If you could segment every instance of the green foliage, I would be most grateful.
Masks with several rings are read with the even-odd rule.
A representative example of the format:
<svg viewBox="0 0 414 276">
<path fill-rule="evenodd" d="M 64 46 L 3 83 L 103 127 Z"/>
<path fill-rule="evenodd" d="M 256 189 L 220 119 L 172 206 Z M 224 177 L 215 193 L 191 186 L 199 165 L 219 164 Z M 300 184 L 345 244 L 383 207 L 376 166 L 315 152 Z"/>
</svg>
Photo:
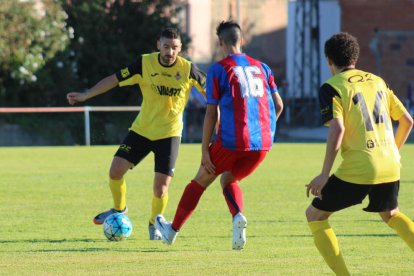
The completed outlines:
<svg viewBox="0 0 414 276">
<path fill-rule="evenodd" d="M 0 275 L 333 275 L 314 245 L 306 220 L 304 212 L 311 200 L 305 197 L 305 184 L 321 170 L 325 144 L 276 144 L 257 171 L 241 182 L 245 204 L 245 214 L 248 220 L 246 248 L 240 252 L 231 251 L 231 218 L 217 179 L 204 194 L 196 210 L 181 230 L 174 245 L 169 246 L 156 241 L 149 241 L 147 229 L 151 206 L 153 174 L 153 156 L 149 155 L 141 164 L 127 174 L 129 216 L 135 228 L 129 240 L 117 243 L 106 241 L 100 226 L 93 225 L 92 218 L 98 213 L 112 206 L 112 199 L 107 182 L 109 165 L 117 147 L 32 147 L 2 148 L 0 152 L 0 166 L 2 170 L 0 185 L 1 204 L 0 209 Z M 413 252 L 376 214 L 362 212 L 365 202 L 361 205 L 356 206 L 332 216 L 330 223 L 337 235 L 345 259 L 352 275 L 414 275 Z M 181 145 L 174 179 L 170 187 L 166 218 L 172 219 L 184 188 L 194 176 L 200 163 L 201 145 Z M 414 169 L 414 145 L 405 145 L 401 151 L 403 162 L 399 201 L 401 210 L 410 217 L 414 217 Z"/>
<path fill-rule="evenodd" d="M 4 81 L 5 76 L 2 74 L 7 74 L 20 84 L 33 82 L 37 80 L 36 71 L 43 67 L 47 61 L 53 58 L 58 51 L 62 51 L 68 45 L 70 33 L 66 25 L 67 15 L 59 4 L 52 0 L 39 1 L 28 0 L 24 1 L 2 1 L 0 4 L 0 55 L 2 76 L 0 81 Z"/>
<path fill-rule="evenodd" d="M 71 45 L 71 49 L 75 52 L 75 61 L 77 65 L 77 75 L 84 86 L 91 86 L 103 77 L 114 72 L 127 65 L 138 58 L 138 55 L 156 50 L 156 41 L 161 30 L 168 26 L 177 27 L 177 25 L 171 22 L 171 17 L 167 15 L 167 11 L 170 11 L 165 1 L 115 1 L 110 6 L 106 0 L 99 0 L 92 3 L 84 1 L 72 1 L 72 5 L 65 7 L 69 15 L 68 23 L 75 29 L 75 38 Z M 171 11 L 175 15 L 175 9 Z"/>
<path fill-rule="evenodd" d="M 90 1 L 76 0 L 58 2 L 54 0 L 44 1 L 45 16 L 39 21 L 31 8 L 34 0 L 26 1 L 0 1 L 0 53 L 2 64 L 0 71 L 0 106 L 67 106 L 66 94 L 71 91 L 82 91 L 90 87 L 103 78 L 130 64 L 142 54 L 156 50 L 156 42 L 161 30 L 167 27 L 177 27 L 179 24 L 172 22 L 179 9 L 169 1 L 99 0 Z M 119 89 L 88 101 L 86 105 L 140 105 L 140 94 L 136 86 Z M 44 126 L 71 125 L 68 120 L 52 116 L 43 122 Z M 106 113 L 95 119 L 94 123 L 104 129 L 107 121 L 112 117 Z M 64 133 L 77 138 L 82 130 L 82 126 L 70 129 Z M 104 137 L 97 137 L 95 143 L 105 143 Z M 25 126 L 30 125 L 30 121 L 14 122 Z M 8 62 L 4 63 L 10 55 L 10 51 L 16 52 Z M 189 41 L 188 37 L 183 37 L 183 47 Z"/>
<path fill-rule="evenodd" d="M 62 5 L 54 0 L 40 1 L 44 3 L 44 14 L 33 9 L 34 0 L 0 2 L 0 56 L 1 60 L 0 77 L 0 106 L 46 106 L 67 105 L 65 96 L 68 91 L 85 90 L 104 77 L 130 64 L 141 54 L 156 50 L 156 41 L 161 30 L 167 26 L 178 27 L 172 21 L 178 10 L 170 2 L 145 0 L 141 1 L 125 0 L 109 1 L 105 0 L 85 1 L 63 1 Z M 88 102 L 88 104 L 102 105 L 137 104 L 137 98 L 130 95 L 137 92 L 137 88 L 126 89 L 124 93 L 111 93 Z M 184 42 L 189 40 L 185 37 Z"/>
</svg>

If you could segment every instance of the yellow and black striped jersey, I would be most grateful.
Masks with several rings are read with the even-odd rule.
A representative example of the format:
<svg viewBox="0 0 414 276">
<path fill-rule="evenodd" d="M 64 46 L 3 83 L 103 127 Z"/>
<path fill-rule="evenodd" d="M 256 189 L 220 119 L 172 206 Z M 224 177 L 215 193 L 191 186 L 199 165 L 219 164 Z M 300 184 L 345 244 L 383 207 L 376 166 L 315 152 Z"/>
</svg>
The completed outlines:
<svg viewBox="0 0 414 276">
<path fill-rule="evenodd" d="M 143 98 L 140 112 L 129 129 L 151 140 L 157 140 L 177 136 L 181 136 L 183 125 L 183 111 L 188 100 L 193 86 L 205 97 L 205 74 L 189 61 L 181 57 L 177 57 L 176 62 L 170 66 L 163 66 L 159 61 L 159 52 L 149 54 L 145 54 L 139 57 L 137 61 L 116 73 L 117 78 L 119 82 L 119 86 L 124 86 L 138 84 L 142 92 Z"/>
<path fill-rule="evenodd" d="M 334 174 L 342 180 L 357 184 L 377 184 L 396 181 L 400 179 L 400 155 L 394 139 L 392 120 L 399 120 L 407 110 L 386 84 L 382 78 L 370 73 L 355 69 L 351 69 L 335 75 L 326 81 L 320 88 L 319 97 L 321 108 L 322 122 L 328 126 L 331 119 L 338 118 L 343 120 L 345 131 L 341 147 L 342 162 Z"/>
</svg>

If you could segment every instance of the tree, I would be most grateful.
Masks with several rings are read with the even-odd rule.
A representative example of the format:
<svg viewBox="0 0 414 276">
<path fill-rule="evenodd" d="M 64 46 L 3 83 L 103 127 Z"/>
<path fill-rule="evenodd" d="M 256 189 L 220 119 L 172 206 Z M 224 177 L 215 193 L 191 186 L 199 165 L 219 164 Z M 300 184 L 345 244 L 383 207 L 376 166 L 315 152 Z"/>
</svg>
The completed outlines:
<svg viewBox="0 0 414 276">
<path fill-rule="evenodd" d="M 162 29 L 166 27 L 178 27 L 175 17 L 179 10 L 174 1 L 156 0 L 95 0 L 91 1 L 75 0 L 22 0 L 8 1 L 0 0 L 0 55 L 2 62 L 0 69 L 0 106 L 67 106 L 66 95 L 69 91 L 81 91 L 90 87 L 104 77 L 128 65 L 142 54 L 156 50 L 156 41 Z M 49 136 L 48 139 L 63 139 L 67 141 L 69 137 L 76 137 L 77 143 L 82 143 L 83 126 L 81 122 L 62 116 L 55 116 L 36 120 L 26 119 L 17 123 L 30 127 L 30 133 L 38 132 L 33 128 L 39 124 Z M 140 94 L 137 87 L 122 88 L 121 93 L 108 93 L 87 102 L 88 105 L 140 105 Z M 132 119 L 121 114 L 100 114 L 91 122 L 96 133 L 101 133 L 100 137 L 92 137 L 96 143 L 108 143 L 108 135 L 104 135 L 106 122 L 111 120 L 119 122 L 126 120 L 130 123 Z M 43 9 L 44 13 L 39 15 L 33 12 L 33 5 L 44 3 Z M 183 36 L 184 50 L 189 39 Z M 12 58 L 8 58 L 11 51 L 18 53 Z M 22 66 L 30 73 L 19 71 Z M 47 131 L 49 125 L 53 126 L 53 131 Z"/>
<path fill-rule="evenodd" d="M 139 1 L 129 0 L 117 0 L 113 1 L 101 0 L 89 1 L 73 0 L 67 2 L 64 7 L 69 16 L 67 24 L 74 28 L 75 32 L 70 48 L 73 53 L 73 57 L 71 61 L 75 76 L 76 82 L 70 90 L 83 90 L 90 87 L 102 78 L 111 74 L 135 61 L 142 54 L 156 50 L 156 42 L 162 30 L 166 27 L 178 27 L 177 23 L 173 22 L 175 16 L 180 9 L 168 1 L 156 0 L 143 0 Z M 139 105 L 142 97 L 137 86 L 118 89 L 113 93 L 107 93 L 88 101 L 87 105 Z M 106 114 L 95 115 L 93 128 L 99 133 L 105 133 L 104 127 L 116 117 L 117 127 L 124 129 L 130 124 L 133 118 L 127 117 L 123 114 Z M 102 143 L 108 142 L 108 134 L 93 138 L 95 142 Z M 184 37 L 183 42 L 185 48 L 188 38 Z"/>
<path fill-rule="evenodd" d="M 70 30 L 66 26 L 67 15 L 59 4 L 52 0 L 39 1 L 29 0 L 21 0 L 19 1 L 0 1 L 0 8 L 0 98 L 5 104 L 7 89 L 5 86 L 14 82 L 20 85 L 23 85 L 37 81 L 36 72 L 46 64 L 46 62 L 54 57 L 56 53 L 65 49 L 69 42 Z M 17 97 L 11 96 L 11 100 L 17 100 Z"/>
<path fill-rule="evenodd" d="M 70 48 L 75 52 L 75 59 L 78 79 L 83 87 L 88 87 L 103 77 L 120 69 L 137 59 L 138 55 L 156 50 L 156 41 L 162 29 L 168 26 L 173 27 L 179 27 L 171 21 L 178 10 L 166 1 L 143 0 L 139 1 L 128 0 L 118 1 L 97 0 L 92 3 L 88 1 L 71 1 L 71 5 L 65 7 L 69 15 L 68 23 L 75 29 L 75 37 Z"/>
</svg>

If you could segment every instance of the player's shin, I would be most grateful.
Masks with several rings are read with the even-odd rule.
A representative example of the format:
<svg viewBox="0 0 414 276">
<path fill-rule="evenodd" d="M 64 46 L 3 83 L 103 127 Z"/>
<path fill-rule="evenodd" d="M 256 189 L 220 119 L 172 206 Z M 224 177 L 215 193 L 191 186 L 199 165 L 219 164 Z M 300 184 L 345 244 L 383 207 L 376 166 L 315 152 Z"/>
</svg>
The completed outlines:
<svg viewBox="0 0 414 276">
<path fill-rule="evenodd" d="M 388 225 L 395 230 L 402 239 L 407 243 L 410 248 L 414 251 L 414 222 L 401 212 L 399 212 L 392 216 L 388 222 Z"/>
<path fill-rule="evenodd" d="M 231 213 L 233 217 L 238 213 L 243 213 L 243 207 L 244 209 L 243 203 L 243 199 L 242 192 L 237 182 L 232 182 L 225 186 L 224 190 L 223 188 L 223 193 L 230 212 Z"/>
<path fill-rule="evenodd" d="M 126 206 L 126 183 L 124 179 L 116 180 L 110 178 L 109 183 L 110 189 L 112 193 L 114 204 L 114 209 L 118 211 L 124 210 Z"/>
<path fill-rule="evenodd" d="M 150 220 L 151 225 L 152 224 L 154 224 L 154 220 L 157 215 L 160 214 L 164 214 L 168 201 L 169 198 L 167 193 L 163 197 L 159 198 L 154 195 L 152 201 L 152 212 Z"/>
<path fill-rule="evenodd" d="M 186 220 L 190 217 L 192 213 L 195 209 L 202 195 L 205 190 L 205 188 L 194 180 L 192 180 L 186 187 L 181 198 L 179 203 L 177 207 L 176 213 L 172 224 L 172 228 L 176 231 L 179 231 Z"/>
<path fill-rule="evenodd" d="M 330 226 L 328 220 L 322 221 L 312 221 L 308 223 L 314 238 L 314 242 L 318 250 L 330 268 L 334 271 L 336 275 L 350 275 L 350 274 L 346 266 L 339 248 L 337 238 L 333 230 Z"/>
</svg>

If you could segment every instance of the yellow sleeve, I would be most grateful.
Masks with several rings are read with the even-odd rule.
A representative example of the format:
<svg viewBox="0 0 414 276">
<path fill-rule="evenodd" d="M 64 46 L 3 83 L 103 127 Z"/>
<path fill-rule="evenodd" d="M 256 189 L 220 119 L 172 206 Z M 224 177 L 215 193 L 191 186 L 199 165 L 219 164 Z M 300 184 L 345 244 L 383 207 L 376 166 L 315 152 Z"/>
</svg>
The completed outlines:
<svg viewBox="0 0 414 276">
<path fill-rule="evenodd" d="M 139 82 L 140 76 L 137 74 L 131 77 L 119 82 L 119 84 L 117 84 L 121 87 L 124 86 L 128 86 L 132 85 L 139 84 Z"/>
<path fill-rule="evenodd" d="M 388 91 L 390 114 L 390 115 L 393 120 L 398 121 L 407 111 L 403 104 L 393 92 L 390 88 Z"/>
<path fill-rule="evenodd" d="M 333 118 L 342 118 L 343 116 L 343 107 L 342 105 L 339 97 L 333 97 L 332 102 L 333 100 Z"/>
<path fill-rule="evenodd" d="M 116 76 L 118 80 L 120 88 L 122 86 L 126 86 L 130 85 L 139 84 L 140 78 L 142 76 L 143 56 L 140 56 L 139 58 L 128 66 L 124 68 L 117 72 L 116 71 Z"/>
<path fill-rule="evenodd" d="M 343 118 L 343 108 L 340 102 L 340 98 L 336 97 L 333 97 L 332 100 L 332 119 L 337 118 Z M 324 126 L 330 126 L 330 120 L 324 123 Z"/>
</svg>

